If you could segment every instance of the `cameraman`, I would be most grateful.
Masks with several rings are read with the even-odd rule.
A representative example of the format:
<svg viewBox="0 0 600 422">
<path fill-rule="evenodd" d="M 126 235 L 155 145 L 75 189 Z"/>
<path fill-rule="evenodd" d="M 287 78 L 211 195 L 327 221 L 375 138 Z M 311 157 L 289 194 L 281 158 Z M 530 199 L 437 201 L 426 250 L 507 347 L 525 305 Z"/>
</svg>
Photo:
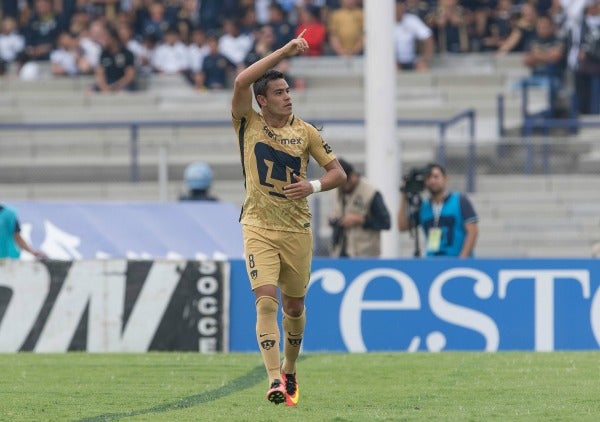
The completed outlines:
<svg viewBox="0 0 600 422">
<path fill-rule="evenodd" d="M 389 230 L 391 226 L 391 218 L 382 196 L 378 191 L 356 172 L 352 165 L 342 159 L 338 159 L 347 176 L 346 182 L 338 187 L 333 215 L 330 219 L 330 224 L 333 228 L 333 245 L 331 256 L 338 257 L 377 257 L 381 254 L 380 237 L 381 230 Z"/>
<path fill-rule="evenodd" d="M 445 170 L 440 164 L 430 164 L 423 170 L 424 186 L 429 191 L 429 197 L 423 200 L 418 211 L 418 224 L 422 226 L 425 234 L 426 256 L 472 257 L 478 234 L 478 217 L 469 199 L 462 193 L 448 191 L 447 186 L 448 178 Z M 404 180 L 402 191 L 400 209 L 398 215 L 398 224 L 400 231 L 407 231 L 413 228 L 409 216 L 409 199 L 404 186 L 410 181 Z"/>
</svg>

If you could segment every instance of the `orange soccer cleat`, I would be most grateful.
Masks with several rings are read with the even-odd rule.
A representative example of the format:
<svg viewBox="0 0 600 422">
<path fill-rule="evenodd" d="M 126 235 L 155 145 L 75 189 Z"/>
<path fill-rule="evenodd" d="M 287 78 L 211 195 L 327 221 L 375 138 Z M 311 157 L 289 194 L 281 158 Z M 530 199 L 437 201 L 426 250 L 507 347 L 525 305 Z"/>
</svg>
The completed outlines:
<svg viewBox="0 0 600 422">
<path fill-rule="evenodd" d="M 282 378 L 285 385 L 286 394 L 285 395 L 285 400 L 286 406 L 297 406 L 299 399 L 299 387 L 296 376 L 296 373 L 288 374 L 282 373 Z"/>
<path fill-rule="evenodd" d="M 275 379 L 272 383 L 268 392 L 266 396 L 269 401 L 277 405 L 282 403 L 286 401 L 286 388 L 284 384 L 281 380 Z"/>
</svg>

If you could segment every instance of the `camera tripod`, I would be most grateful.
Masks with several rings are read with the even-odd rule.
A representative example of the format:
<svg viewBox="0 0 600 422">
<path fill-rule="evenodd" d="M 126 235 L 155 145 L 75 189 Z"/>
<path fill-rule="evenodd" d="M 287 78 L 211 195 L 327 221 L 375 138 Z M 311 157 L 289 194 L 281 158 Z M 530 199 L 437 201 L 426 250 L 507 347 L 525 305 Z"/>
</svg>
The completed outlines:
<svg viewBox="0 0 600 422">
<path fill-rule="evenodd" d="M 408 211 L 409 227 L 409 231 L 411 235 L 414 239 L 414 248 L 413 257 L 421 257 L 421 253 L 419 237 L 419 231 L 418 231 L 420 223 L 419 216 L 422 200 L 420 194 L 416 193 L 414 194 L 409 194 L 407 198 L 408 200 Z"/>
</svg>

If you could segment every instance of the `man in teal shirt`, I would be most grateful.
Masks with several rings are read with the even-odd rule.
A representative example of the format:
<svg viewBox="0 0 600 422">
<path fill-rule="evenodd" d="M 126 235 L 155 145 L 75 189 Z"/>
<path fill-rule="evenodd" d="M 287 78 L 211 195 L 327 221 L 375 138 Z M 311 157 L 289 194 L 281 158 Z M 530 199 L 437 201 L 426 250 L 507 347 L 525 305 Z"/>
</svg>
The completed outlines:
<svg viewBox="0 0 600 422">
<path fill-rule="evenodd" d="M 466 258 L 472 257 L 478 235 L 478 217 L 470 200 L 464 193 L 449 191 L 447 187 L 448 181 L 446 170 L 441 165 L 434 163 L 427 165 L 424 177 L 424 187 L 429 191 L 429 197 L 424 199 L 418 211 L 418 223 L 422 228 L 425 235 L 426 250 L 425 256 L 456 257 Z M 407 193 L 403 193 L 398 218 L 398 222 L 400 231 L 410 230 Z"/>
<path fill-rule="evenodd" d="M 30 247 L 20 234 L 21 230 L 19 222 L 15 210 L 1 204 L 0 205 L 0 259 L 4 258 L 19 259 L 21 250 L 25 250 L 38 258 L 44 258 L 47 256 L 42 252 L 34 249 Z"/>
</svg>

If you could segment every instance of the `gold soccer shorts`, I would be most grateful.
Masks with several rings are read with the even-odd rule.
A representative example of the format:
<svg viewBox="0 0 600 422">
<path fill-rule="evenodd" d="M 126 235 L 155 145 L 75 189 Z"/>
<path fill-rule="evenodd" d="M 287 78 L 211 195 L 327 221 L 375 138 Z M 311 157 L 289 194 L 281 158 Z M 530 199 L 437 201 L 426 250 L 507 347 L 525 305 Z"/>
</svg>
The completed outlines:
<svg viewBox="0 0 600 422">
<path fill-rule="evenodd" d="M 301 297 L 305 296 L 310 276 L 312 253 L 312 233 L 299 233 L 264 229 L 258 227 L 243 225 L 244 249 L 247 273 L 253 290 L 261 286 L 270 284 L 278 286 L 283 293 L 291 297 Z"/>
</svg>

